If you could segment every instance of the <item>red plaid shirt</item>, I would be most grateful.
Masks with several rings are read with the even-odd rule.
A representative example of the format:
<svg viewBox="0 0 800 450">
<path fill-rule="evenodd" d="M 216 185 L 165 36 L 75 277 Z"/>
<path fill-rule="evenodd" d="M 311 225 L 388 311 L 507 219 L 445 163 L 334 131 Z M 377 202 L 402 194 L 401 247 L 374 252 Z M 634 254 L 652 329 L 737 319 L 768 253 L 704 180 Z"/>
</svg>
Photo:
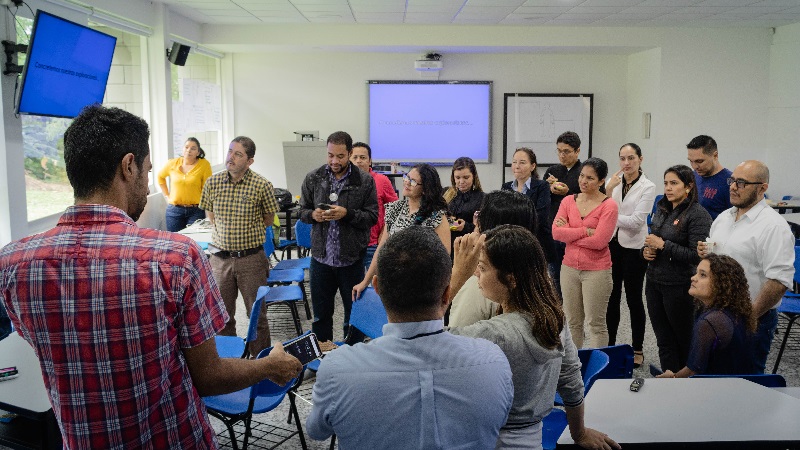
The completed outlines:
<svg viewBox="0 0 800 450">
<path fill-rule="evenodd" d="M 199 247 L 189 239 L 177 234 L 138 227 L 122 210 L 104 205 L 81 205 L 68 208 L 54 229 L 10 244 L 0 252 L 0 289 L 11 319 L 21 335 L 32 345 L 41 363 L 42 374 L 67 449 L 191 448 L 217 448 L 217 443 L 203 404 L 192 383 L 181 349 L 196 346 L 212 338 L 229 320 L 209 264 Z"/>
</svg>

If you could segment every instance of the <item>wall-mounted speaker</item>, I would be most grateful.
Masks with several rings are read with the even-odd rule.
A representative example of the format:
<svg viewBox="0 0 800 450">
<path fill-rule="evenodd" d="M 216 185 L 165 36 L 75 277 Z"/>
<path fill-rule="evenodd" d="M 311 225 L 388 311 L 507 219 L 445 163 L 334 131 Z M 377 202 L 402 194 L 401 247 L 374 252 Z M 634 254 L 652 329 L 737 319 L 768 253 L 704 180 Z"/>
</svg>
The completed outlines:
<svg viewBox="0 0 800 450">
<path fill-rule="evenodd" d="M 166 52 L 168 60 L 173 64 L 180 66 L 184 66 L 188 57 L 191 47 L 181 44 L 177 42 L 174 42 L 171 50 L 168 48 Z"/>
</svg>

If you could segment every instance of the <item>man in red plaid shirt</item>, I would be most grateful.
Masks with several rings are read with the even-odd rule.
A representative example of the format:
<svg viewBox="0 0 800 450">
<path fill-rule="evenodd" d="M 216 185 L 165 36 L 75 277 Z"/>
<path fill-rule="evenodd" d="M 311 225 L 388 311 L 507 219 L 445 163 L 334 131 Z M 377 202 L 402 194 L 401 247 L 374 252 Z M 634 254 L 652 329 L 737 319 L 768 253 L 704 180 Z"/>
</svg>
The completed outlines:
<svg viewBox="0 0 800 450">
<path fill-rule="evenodd" d="M 40 360 L 42 374 L 67 449 L 216 448 L 216 439 L 200 397 L 237 391 L 267 378 L 283 385 L 302 370 L 299 361 L 277 344 L 268 357 L 256 360 L 218 358 L 214 337 L 229 319 L 206 257 L 194 241 L 178 234 L 138 227 L 136 223 L 147 202 L 150 165 L 147 124 L 141 119 L 120 109 L 97 106 L 86 107 L 64 134 L 66 170 L 75 195 L 75 205 L 68 208 L 55 228 L 10 244 L 0 251 L 0 293 L 16 329 L 32 346 Z"/>
</svg>

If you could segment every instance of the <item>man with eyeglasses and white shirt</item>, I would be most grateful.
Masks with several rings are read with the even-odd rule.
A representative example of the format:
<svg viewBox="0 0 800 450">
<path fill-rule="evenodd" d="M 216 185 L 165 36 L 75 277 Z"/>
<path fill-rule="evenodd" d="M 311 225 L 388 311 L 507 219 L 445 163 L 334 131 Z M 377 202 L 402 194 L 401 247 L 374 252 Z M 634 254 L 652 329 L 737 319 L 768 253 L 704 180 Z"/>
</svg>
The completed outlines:
<svg viewBox="0 0 800 450">
<path fill-rule="evenodd" d="M 766 204 L 764 196 L 768 189 L 769 179 L 769 169 L 764 163 L 754 160 L 749 160 L 738 165 L 727 181 L 730 193 L 731 208 L 720 213 L 711 226 L 708 242 L 698 242 L 698 254 L 703 257 L 712 252 L 731 256 L 743 266 L 748 283 L 754 316 L 758 318 L 758 329 L 749 340 L 754 372 L 763 373 L 773 337 L 777 326 L 777 307 L 783 295 L 792 284 L 794 273 L 794 239 L 787 221 Z"/>
</svg>

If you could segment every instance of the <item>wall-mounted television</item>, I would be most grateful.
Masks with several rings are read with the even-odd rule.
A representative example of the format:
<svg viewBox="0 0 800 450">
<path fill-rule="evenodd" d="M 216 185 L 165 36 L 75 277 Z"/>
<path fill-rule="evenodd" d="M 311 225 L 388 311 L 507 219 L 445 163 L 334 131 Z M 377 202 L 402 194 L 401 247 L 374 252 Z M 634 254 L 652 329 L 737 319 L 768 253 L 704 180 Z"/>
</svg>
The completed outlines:
<svg viewBox="0 0 800 450">
<path fill-rule="evenodd" d="M 116 42 L 116 38 L 40 10 L 36 14 L 23 72 L 20 96 L 16 112 L 22 114 L 72 118 L 78 115 L 85 106 L 103 101 Z"/>
<path fill-rule="evenodd" d="M 477 162 L 490 162 L 492 81 L 389 81 L 369 80 L 368 84 L 369 92 L 369 143 L 373 151 L 373 160 L 381 161 L 451 163 L 460 156 L 468 156 Z"/>
</svg>

